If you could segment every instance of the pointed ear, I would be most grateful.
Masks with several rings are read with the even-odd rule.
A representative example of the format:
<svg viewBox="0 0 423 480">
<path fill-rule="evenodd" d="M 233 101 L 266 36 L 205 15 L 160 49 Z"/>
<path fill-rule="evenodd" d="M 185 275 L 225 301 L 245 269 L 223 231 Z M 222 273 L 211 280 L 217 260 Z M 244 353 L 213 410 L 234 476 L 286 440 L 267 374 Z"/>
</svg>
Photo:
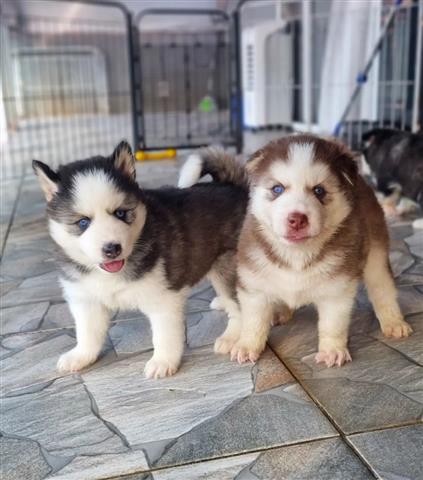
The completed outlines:
<svg viewBox="0 0 423 480">
<path fill-rule="evenodd" d="M 123 140 L 118 144 L 113 153 L 112 157 L 115 168 L 121 171 L 125 175 L 132 179 L 135 179 L 136 173 L 135 164 L 135 160 L 132 151 L 131 147 L 127 141 Z"/>
<path fill-rule="evenodd" d="M 343 177 L 349 184 L 353 186 L 355 185 L 359 175 L 359 168 L 358 163 L 351 152 L 347 152 L 339 157 L 338 162 L 339 169 Z"/>
<path fill-rule="evenodd" d="M 52 200 L 54 195 L 58 192 L 59 188 L 59 177 L 48 165 L 36 160 L 32 160 L 32 166 L 36 175 L 37 175 L 40 185 L 44 193 L 45 197 L 48 203 Z"/>
</svg>

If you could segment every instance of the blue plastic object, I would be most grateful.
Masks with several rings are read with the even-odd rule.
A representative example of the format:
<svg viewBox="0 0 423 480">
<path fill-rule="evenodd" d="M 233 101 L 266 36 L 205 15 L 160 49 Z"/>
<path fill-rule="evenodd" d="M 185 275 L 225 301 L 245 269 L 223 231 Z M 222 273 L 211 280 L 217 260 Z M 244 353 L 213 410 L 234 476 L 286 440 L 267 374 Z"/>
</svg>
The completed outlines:
<svg viewBox="0 0 423 480">
<path fill-rule="evenodd" d="M 339 122 L 336 126 L 333 133 L 334 136 L 337 137 L 340 135 L 343 124 L 342 122 Z"/>
<path fill-rule="evenodd" d="M 367 82 L 367 75 L 365 73 L 361 72 L 357 75 L 357 76 L 356 80 L 358 84 L 363 84 Z"/>
</svg>

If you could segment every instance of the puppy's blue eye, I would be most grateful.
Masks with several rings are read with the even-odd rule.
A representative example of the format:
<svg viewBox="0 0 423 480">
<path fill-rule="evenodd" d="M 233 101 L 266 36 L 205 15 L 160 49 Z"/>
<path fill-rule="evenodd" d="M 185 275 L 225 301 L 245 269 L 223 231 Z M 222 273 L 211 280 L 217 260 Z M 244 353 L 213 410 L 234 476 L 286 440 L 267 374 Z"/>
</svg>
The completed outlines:
<svg viewBox="0 0 423 480">
<path fill-rule="evenodd" d="M 115 217 L 121 220 L 125 220 L 126 218 L 126 211 L 122 209 L 117 209 L 114 213 Z"/>
<path fill-rule="evenodd" d="M 91 222 L 90 218 L 84 217 L 77 222 L 79 227 L 82 231 L 85 231 L 89 226 Z"/>
<path fill-rule="evenodd" d="M 319 198 L 321 198 L 325 196 L 326 192 L 326 190 L 321 186 L 315 186 L 313 190 L 314 194 Z"/>
<path fill-rule="evenodd" d="M 283 185 L 278 184 L 278 185 L 273 186 L 271 190 L 275 195 L 279 195 L 281 194 L 285 191 L 285 187 L 281 186 Z"/>
</svg>

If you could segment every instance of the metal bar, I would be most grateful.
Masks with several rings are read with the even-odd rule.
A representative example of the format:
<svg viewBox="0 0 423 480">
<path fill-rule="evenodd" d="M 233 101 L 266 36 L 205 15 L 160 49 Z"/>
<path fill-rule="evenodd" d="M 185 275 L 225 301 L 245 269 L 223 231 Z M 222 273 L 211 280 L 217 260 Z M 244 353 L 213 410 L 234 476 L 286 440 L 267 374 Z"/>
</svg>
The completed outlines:
<svg viewBox="0 0 423 480">
<path fill-rule="evenodd" d="M 234 40 L 234 50 L 235 72 L 235 106 L 232 105 L 232 98 L 229 99 L 230 103 L 230 109 L 234 108 L 234 117 L 236 122 L 235 135 L 235 140 L 237 153 L 241 153 L 243 148 L 243 114 L 242 91 L 241 60 L 242 62 L 241 49 L 241 39 L 240 16 L 239 10 L 238 9 L 233 12 Z M 232 119 L 232 112 L 231 117 Z"/>
<path fill-rule="evenodd" d="M 339 133 L 339 131 L 347 117 L 356 99 L 366 80 L 367 75 L 373 63 L 383 44 L 383 42 L 394 19 L 397 11 L 400 7 L 400 2 L 398 2 L 391 10 L 377 42 L 376 43 L 367 61 L 363 70 L 359 73 L 356 85 L 348 103 L 340 119 L 333 132 L 336 137 Z"/>
<path fill-rule="evenodd" d="M 211 15 L 219 16 L 229 21 L 230 17 L 225 11 L 217 9 L 156 9 L 146 9 L 139 12 L 134 19 L 137 25 L 144 16 L 150 15 L 202 15 Z"/>
<path fill-rule="evenodd" d="M 302 97 L 303 121 L 307 126 L 307 130 L 310 131 L 312 122 L 312 25 L 311 0 L 302 0 L 302 72 Z"/>
<path fill-rule="evenodd" d="M 133 31 L 132 20 L 132 15 L 125 7 L 124 11 L 126 27 L 129 68 L 129 82 L 130 90 L 131 110 L 132 132 L 132 139 L 133 147 L 136 151 L 141 143 L 143 138 L 141 125 L 139 130 L 137 108 L 137 87 L 135 67 L 137 60 L 134 47 L 134 35 L 137 33 L 135 28 Z"/>
<path fill-rule="evenodd" d="M 421 113 L 419 109 L 421 90 L 422 73 L 423 35 L 423 0 L 419 0 L 418 7 L 418 13 L 417 24 L 418 32 L 416 54 L 416 63 L 414 87 L 413 107 L 412 122 L 412 131 L 416 133 L 419 129 L 419 117 Z"/>
</svg>

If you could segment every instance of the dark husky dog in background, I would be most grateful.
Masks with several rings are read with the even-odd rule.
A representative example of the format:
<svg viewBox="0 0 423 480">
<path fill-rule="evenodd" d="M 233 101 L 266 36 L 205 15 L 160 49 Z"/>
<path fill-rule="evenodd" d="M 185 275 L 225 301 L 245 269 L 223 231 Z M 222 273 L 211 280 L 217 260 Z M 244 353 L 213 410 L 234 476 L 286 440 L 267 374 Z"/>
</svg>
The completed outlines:
<svg viewBox="0 0 423 480">
<path fill-rule="evenodd" d="M 202 157 L 193 156 L 182 171 L 180 185 L 194 172 L 205 165 L 207 158 L 214 158 L 219 168 L 210 171 L 217 182 L 196 185 L 191 188 L 168 188 L 153 190 L 141 190 L 135 180 L 135 162 L 130 146 L 125 142 L 121 142 L 110 157 L 99 156 L 65 165 L 54 171 L 42 162 L 34 161 L 33 165 L 46 199 L 49 231 L 60 251 L 61 281 L 65 296 L 76 323 L 77 346 L 59 358 L 58 369 L 64 372 L 80 370 L 97 359 L 103 344 L 112 312 L 118 309 L 139 309 L 148 316 L 152 327 L 154 354 L 145 367 L 145 376 L 158 378 L 174 374 L 180 363 L 184 347 L 184 306 L 190 287 L 208 275 L 229 316 L 238 314 L 235 296 L 235 253 L 248 199 L 246 175 L 242 167 L 226 169 L 225 153 L 210 149 L 202 152 Z"/>
<path fill-rule="evenodd" d="M 376 188 L 386 196 L 392 195 L 395 189 L 399 187 L 400 194 L 418 203 L 423 209 L 423 132 L 413 133 L 399 130 L 384 128 L 378 128 L 366 132 L 362 137 L 364 144 L 363 152 L 372 172 L 376 176 Z"/>
</svg>

